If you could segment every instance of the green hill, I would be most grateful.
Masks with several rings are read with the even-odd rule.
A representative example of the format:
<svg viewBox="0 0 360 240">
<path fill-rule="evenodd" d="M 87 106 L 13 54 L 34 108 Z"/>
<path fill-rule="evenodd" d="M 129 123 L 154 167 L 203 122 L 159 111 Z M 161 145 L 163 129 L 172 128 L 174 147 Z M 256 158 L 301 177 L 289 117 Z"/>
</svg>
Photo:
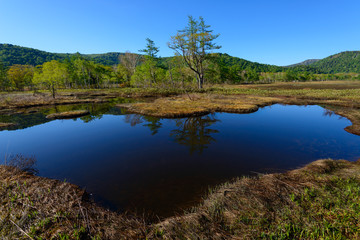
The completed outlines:
<svg viewBox="0 0 360 240">
<path fill-rule="evenodd" d="M 56 60 L 64 60 L 65 58 L 69 58 L 75 54 L 63 53 L 52 53 L 31 48 L 23 47 L 18 46 L 10 44 L 0 44 L 0 61 L 6 66 L 10 66 L 15 64 L 40 65 L 47 61 Z M 220 54 L 214 54 L 213 58 L 218 62 L 229 67 L 234 66 L 241 69 L 250 69 L 254 70 L 258 72 L 276 72 L 283 71 L 285 67 L 279 67 L 274 65 L 262 64 L 245 60 L 237 57 L 233 57 L 227 54 L 218 53 Z M 123 53 L 115 52 L 100 54 L 80 54 L 84 57 L 93 60 L 98 63 L 106 65 L 114 65 L 119 63 L 119 56 Z M 166 62 L 172 58 L 162 58 L 161 61 L 166 67 Z"/>
<path fill-rule="evenodd" d="M 63 60 L 76 54 L 62 53 L 52 53 L 31 48 L 23 47 L 10 44 L 0 44 L 0 61 L 6 66 L 10 66 L 15 64 L 30 65 L 40 65 L 46 62 L 53 60 Z M 93 60 L 98 63 L 106 65 L 111 65 L 118 64 L 119 62 L 118 58 L 122 53 L 111 52 L 113 53 L 97 54 L 80 54 L 84 57 Z"/>
<path fill-rule="evenodd" d="M 226 54 L 222 53 L 217 53 L 212 55 L 215 61 L 217 61 L 219 64 L 228 68 L 244 69 L 250 69 L 257 72 L 281 72 L 289 70 L 296 72 L 302 72 L 306 71 L 312 73 L 347 73 L 351 72 L 360 73 L 360 51 L 347 51 L 330 56 L 321 60 L 313 59 L 305 61 L 301 63 L 295 64 L 285 67 L 278 66 L 253 62 Z M 71 58 L 76 53 L 52 53 L 31 48 L 23 47 L 10 44 L 0 44 L 0 61 L 6 66 L 10 66 L 16 64 L 39 65 L 52 60 L 63 60 L 67 58 Z M 119 56 L 124 53 L 114 52 L 99 54 L 81 54 L 83 57 L 105 65 L 115 65 L 119 63 Z M 167 66 L 166 62 L 172 58 L 168 57 L 161 59 L 163 66 Z"/>
<path fill-rule="evenodd" d="M 214 57 L 218 59 L 216 60 L 222 64 L 222 65 L 227 66 L 235 66 L 239 68 L 240 69 L 251 69 L 256 71 L 257 72 L 279 72 L 284 70 L 286 68 L 273 65 L 257 63 L 258 62 L 253 62 L 240 58 L 231 56 L 227 54 L 219 53 L 218 54 L 214 54 Z"/>
<path fill-rule="evenodd" d="M 349 73 L 351 72 L 360 73 L 360 51 L 345 51 L 347 52 L 342 52 L 328 57 L 311 64 L 309 66 L 313 67 L 324 73 Z"/>
<path fill-rule="evenodd" d="M 51 53 L 30 48 L 22 47 L 14 45 L 8 44 L 0 44 L 0 61 L 6 66 L 10 66 L 16 64 L 39 65 L 45 62 L 53 60 L 62 60 L 69 56 L 69 54 L 61 54 Z"/>
<path fill-rule="evenodd" d="M 316 62 L 322 60 L 320 59 L 310 59 L 306 60 L 302 62 L 295 64 L 293 64 L 286 67 L 304 66 L 308 66 Z"/>
</svg>

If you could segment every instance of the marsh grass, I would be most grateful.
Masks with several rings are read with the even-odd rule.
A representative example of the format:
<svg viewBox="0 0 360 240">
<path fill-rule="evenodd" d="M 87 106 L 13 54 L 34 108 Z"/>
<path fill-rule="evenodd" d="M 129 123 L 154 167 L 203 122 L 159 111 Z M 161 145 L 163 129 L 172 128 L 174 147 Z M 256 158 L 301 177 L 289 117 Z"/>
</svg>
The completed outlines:
<svg viewBox="0 0 360 240">
<path fill-rule="evenodd" d="M 157 100 L 150 102 L 136 103 L 123 105 L 119 103 L 118 107 L 125 107 L 129 112 L 133 112 L 151 116 L 173 118 L 195 116 L 199 116 L 215 112 L 245 113 L 249 113 L 257 111 L 259 107 L 272 104 L 280 100 L 280 99 L 268 97 L 261 97 L 245 96 L 240 98 L 236 96 L 222 96 L 214 94 L 199 93 L 195 94 L 191 94 L 191 98 L 187 95 L 181 95 L 173 97 L 155 99 Z"/>
<path fill-rule="evenodd" d="M 10 166 L 0 166 L 0 239 L 92 239 L 138 239 L 144 237 L 144 223 L 135 218 L 117 214 L 104 209 L 89 201 L 87 194 L 76 186 L 69 183 L 38 177 Z"/>
<path fill-rule="evenodd" d="M 174 217 L 158 224 L 156 229 L 162 232 L 162 236 L 153 238 L 168 239 L 355 239 L 359 238 L 360 226 L 360 167 L 359 163 L 352 163 L 345 161 L 319 160 L 301 169 L 282 174 L 272 174 L 260 176 L 256 178 L 243 178 L 219 187 L 211 192 L 202 204 L 190 212 L 182 216 Z"/>
<path fill-rule="evenodd" d="M 240 178 L 212 189 L 201 204 L 180 215 L 157 222 L 149 222 L 143 217 L 139 217 L 129 214 L 118 214 L 102 208 L 90 201 L 85 191 L 69 183 L 38 177 L 20 170 L 15 166 L 0 166 L 0 239 L 200 239 L 360 239 L 360 162 L 354 162 L 327 160 L 319 160 L 299 169 L 280 174 L 271 174 L 248 178 Z M 360 135 L 360 81 L 347 82 L 279 83 L 268 85 L 249 85 L 235 86 L 231 85 L 213 86 L 201 92 L 190 92 L 186 94 L 178 90 L 144 89 L 127 88 L 121 89 L 59 91 L 55 100 L 46 93 L 34 96 L 28 93 L 0 94 L 0 109 L 17 108 L 40 105 L 86 102 L 95 102 L 108 101 L 116 97 L 163 97 L 151 102 L 126 105 L 132 111 L 157 116 L 175 117 L 201 115 L 216 111 L 241 112 L 255 111 L 260 107 L 275 103 L 292 104 L 317 104 L 350 119 L 354 123 L 345 130 Z"/>
<path fill-rule="evenodd" d="M 73 111 L 69 111 L 57 113 L 53 113 L 46 116 L 46 118 L 51 119 L 62 119 L 75 118 L 85 116 L 90 114 L 91 113 L 87 110 L 75 110 Z"/>
<path fill-rule="evenodd" d="M 254 177 L 243 177 L 211 189 L 201 204 L 180 215 L 155 222 L 149 222 L 142 216 L 135 216 L 127 213 L 119 214 L 104 209 L 91 202 L 84 191 L 69 183 L 38 177 L 9 166 L 0 166 L 0 239 L 170 239 L 355 239 L 359 238 L 360 226 L 360 162 L 320 160 L 299 169 L 280 174 L 267 174 Z"/>
</svg>

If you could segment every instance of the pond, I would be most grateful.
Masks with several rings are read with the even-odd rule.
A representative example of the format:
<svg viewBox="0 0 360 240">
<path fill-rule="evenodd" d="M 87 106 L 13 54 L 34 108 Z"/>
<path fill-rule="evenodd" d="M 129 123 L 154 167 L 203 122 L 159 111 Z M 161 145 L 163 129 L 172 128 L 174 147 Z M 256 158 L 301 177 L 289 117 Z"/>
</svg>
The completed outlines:
<svg viewBox="0 0 360 240">
<path fill-rule="evenodd" d="M 300 167 L 314 160 L 326 158 L 357 160 L 360 156 L 360 137 L 349 133 L 343 129 L 352 122 L 332 113 L 319 106 L 290 106 L 276 105 L 265 107 L 254 113 L 244 114 L 217 113 L 199 117 L 175 119 L 162 119 L 127 113 L 123 110 L 111 105 L 91 105 L 86 105 L 93 115 L 71 120 L 46 120 L 45 114 L 54 110 L 48 109 L 32 113 L 15 115 L 16 120 L 21 123 L 21 129 L 4 130 L 0 132 L 0 156 L 18 153 L 29 156 L 35 156 L 37 160 L 36 167 L 40 176 L 64 180 L 79 185 L 92 195 L 96 201 L 114 210 L 144 212 L 164 217 L 172 215 L 197 204 L 209 188 L 240 176 L 261 173 L 281 172 L 285 170 Z"/>
</svg>

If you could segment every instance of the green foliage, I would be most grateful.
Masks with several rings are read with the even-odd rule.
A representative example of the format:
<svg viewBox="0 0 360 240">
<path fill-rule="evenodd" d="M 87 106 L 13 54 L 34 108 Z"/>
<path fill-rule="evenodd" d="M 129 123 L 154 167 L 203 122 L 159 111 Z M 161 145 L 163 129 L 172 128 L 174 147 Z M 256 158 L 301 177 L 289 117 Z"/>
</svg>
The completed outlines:
<svg viewBox="0 0 360 240">
<path fill-rule="evenodd" d="M 135 72 L 131 78 L 131 84 L 136 86 L 149 87 L 156 85 L 165 79 L 165 70 L 159 67 L 159 61 L 158 63 L 157 53 L 159 52 L 159 48 L 155 46 L 155 42 L 148 38 L 145 40 L 147 41 L 146 48 L 139 51 L 146 53 L 144 61 L 140 66 L 136 67 Z"/>
<path fill-rule="evenodd" d="M 330 56 L 324 59 L 318 61 L 314 63 L 310 64 L 310 66 L 315 68 L 324 73 L 349 73 L 353 72 L 356 73 L 360 73 L 360 51 L 346 51 L 348 52 L 344 52 Z"/>
<path fill-rule="evenodd" d="M 34 83 L 40 85 L 44 85 L 51 91 L 54 98 L 55 98 L 55 91 L 57 87 L 61 86 L 65 86 L 66 83 L 69 75 L 65 64 L 63 64 L 55 60 L 52 60 L 52 61 L 44 63 L 41 70 L 34 73 Z"/>
<path fill-rule="evenodd" d="M 30 48 L 22 47 L 10 44 L 0 44 L 0 61 L 6 66 L 11 66 L 16 64 L 23 65 L 33 65 L 31 66 L 41 65 L 46 62 L 53 60 L 64 61 L 65 59 L 69 59 L 76 54 L 60 53 L 51 53 L 44 51 L 39 50 Z M 88 60 L 92 60 L 97 63 L 110 66 L 115 65 L 119 63 L 119 57 L 124 53 L 112 52 L 111 53 L 99 54 L 82 54 L 81 56 Z"/>
<path fill-rule="evenodd" d="M 204 19 L 201 17 L 197 20 L 191 16 L 189 16 L 187 26 L 182 30 L 178 31 L 176 35 L 172 36 L 168 46 L 175 51 L 177 55 L 182 56 L 184 61 L 189 68 L 196 73 L 198 86 L 201 90 L 203 87 L 204 80 L 206 68 L 204 64 L 206 60 L 209 56 L 212 50 L 220 49 L 222 47 L 215 44 L 214 42 L 219 36 L 219 34 L 212 34 L 213 31 L 209 29 L 211 25 L 206 25 Z"/>
<path fill-rule="evenodd" d="M 353 237 L 357 238 L 359 233 L 360 206 L 359 208 L 360 186 L 359 181 L 353 178 L 347 179 L 341 179 L 334 176 L 333 180 L 327 183 L 321 189 L 310 188 L 306 188 L 304 192 L 298 195 L 292 194 L 290 198 L 296 206 L 291 209 L 284 209 L 283 213 L 279 217 L 278 222 L 263 227 L 263 231 L 259 237 L 266 239 L 349 239 Z"/>
<path fill-rule="evenodd" d="M 157 58 L 157 53 L 159 52 L 159 48 L 155 46 L 154 40 L 153 42 L 150 38 L 146 38 L 147 44 L 146 43 L 146 48 L 139 51 L 145 53 L 146 57 L 153 59 Z"/>
<path fill-rule="evenodd" d="M 33 67 L 28 65 L 13 65 L 8 69 L 7 73 L 7 77 L 12 87 L 18 90 L 24 90 L 25 87 L 30 87 L 32 86 L 32 82 L 33 74 L 34 74 Z"/>
<path fill-rule="evenodd" d="M 135 86 L 142 87 L 147 87 L 156 86 L 160 83 L 162 82 L 165 77 L 165 70 L 156 66 L 156 62 L 154 60 L 148 59 L 141 65 L 136 68 L 134 75 L 132 75 L 131 80 L 131 84 Z"/>
<path fill-rule="evenodd" d="M 1 61 L 0 64 L 0 90 L 9 90 L 11 87 L 11 83 L 9 79 L 8 78 L 7 73 L 7 69 L 2 63 Z"/>
</svg>

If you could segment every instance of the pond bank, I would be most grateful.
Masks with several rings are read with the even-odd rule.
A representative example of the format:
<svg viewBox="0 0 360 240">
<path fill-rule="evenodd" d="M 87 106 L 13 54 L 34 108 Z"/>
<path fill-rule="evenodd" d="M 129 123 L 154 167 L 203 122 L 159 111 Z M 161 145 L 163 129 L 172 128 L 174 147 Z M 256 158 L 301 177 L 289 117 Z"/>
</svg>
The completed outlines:
<svg viewBox="0 0 360 240">
<path fill-rule="evenodd" d="M 185 213 L 175 217 L 164 219 L 159 222 L 150 222 L 143 218 L 128 214 L 117 214 L 98 206 L 89 200 L 85 191 L 72 184 L 35 176 L 11 167 L 0 166 L 0 235 L 4 240 L 29 236 L 35 239 L 63 239 L 67 236 L 71 239 L 96 237 L 95 239 L 207 239 L 239 238 L 243 239 L 264 238 L 279 238 L 283 236 L 290 238 L 320 238 L 324 236 L 353 239 L 359 237 L 360 227 L 360 162 L 355 162 L 328 160 L 319 160 L 299 169 L 280 174 L 269 174 L 251 178 L 242 178 L 213 189 L 200 205 Z"/>
<path fill-rule="evenodd" d="M 47 115 L 46 118 L 51 119 L 62 119 L 75 118 L 85 116 L 90 114 L 91 113 L 87 110 L 77 110 L 75 111 L 68 111 L 59 113 L 55 113 Z"/>
</svg>

